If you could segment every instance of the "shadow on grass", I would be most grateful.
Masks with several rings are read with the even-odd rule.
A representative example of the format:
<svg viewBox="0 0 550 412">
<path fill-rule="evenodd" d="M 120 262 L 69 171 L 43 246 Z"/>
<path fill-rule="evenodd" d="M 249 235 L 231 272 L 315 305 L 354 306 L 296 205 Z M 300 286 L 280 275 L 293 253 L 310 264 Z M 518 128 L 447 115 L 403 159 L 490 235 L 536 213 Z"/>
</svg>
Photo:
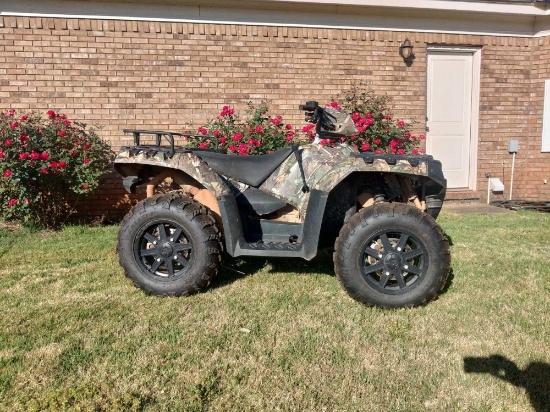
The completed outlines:
<svg viewBox="0 0 550 412">
<path fill-rule="evenodd" d="M 270 266 L 270 273 L 318 274 L 323 272 L 330 276 L 334 276 L 334 270 L 331 250 L 321 250 L 315 258 L 310 261 L 299 258 L 292 258 L 240 257 L 234 258 L 225 253 L 222 263 L 219 275 L 212 281 L 211 288 L 223 287 L 243 278 L 253 275 L 267 266 Z"/>
<path fill-rule="evenodd" d="M 535 412 L 546 412 L 550 411 L 550 365 L 542 362 L 532 362 L 523 370 L 519 369 L 517 365 L 512 361 L 501 355 L 493 355 L 488 357 L 468 357 L 464 358 L 464 369 L 466 373 L 486 373 L 521 388 L 525 389 L 528 395 L 532 406 Z"/>
</svg>

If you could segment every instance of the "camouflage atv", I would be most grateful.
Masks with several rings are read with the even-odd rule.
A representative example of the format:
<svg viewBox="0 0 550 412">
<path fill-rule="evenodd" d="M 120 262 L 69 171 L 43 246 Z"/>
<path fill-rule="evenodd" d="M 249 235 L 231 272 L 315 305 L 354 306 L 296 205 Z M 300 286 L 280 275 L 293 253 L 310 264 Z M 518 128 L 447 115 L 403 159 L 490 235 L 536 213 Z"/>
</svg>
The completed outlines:
<svg viewBox="0 0 550 412">
<path fill-rule="evenodd" d="M 424 304 L 435 298 L 446 282 L 450 267 L 449 242 L 435 220 L 441 209 L 446 186 L 440 163 L 429 156 L 361 153 L 347 144 L 339 144 L 332 148 L 318 144 L 319 139 L 338 139 L 358 133 L 348 113 L 331 108 L 320 108 L 316 102 L 308 102 L 299 109 L 306 111 L 306 120 L 316 125 L 316 141 L 308 145 L 290 147 L 262 156 L 237 156 L 213 150 L 174 146 L 174 139 L 182 134 L 160 131 L 124 130 L 134 135 L 134 146 L 122 148 L 115 161 L 115 168 L 122 176 L 125 187 L 131 193 L 141 184 L 147 185 L 147 198 L 139 202 L 124 218 L 118 236 L 118 255 L 126 275 L 148 294 L 177 296 L 192 294 L 206 287 L 217 273 L 223 250 L 232 256 L 299 257 L 311 261 L 321 247 L 334 247 L 335 272 L 341 284 L 351 297 L 365 304 L 386 307 L 410 307 Z M 157 187 L 165 180 L 178 189 L 162 194 L 154 194 Z M 147 137 L 155 139 L 151 144 L 142 143 Z"/>
</svg>

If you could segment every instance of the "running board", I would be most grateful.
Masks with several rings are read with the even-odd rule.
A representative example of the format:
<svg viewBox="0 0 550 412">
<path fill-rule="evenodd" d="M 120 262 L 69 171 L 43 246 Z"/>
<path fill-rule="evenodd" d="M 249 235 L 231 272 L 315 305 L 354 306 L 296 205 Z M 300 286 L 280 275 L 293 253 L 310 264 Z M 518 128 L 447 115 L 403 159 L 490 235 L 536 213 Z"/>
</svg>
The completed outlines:
<svg viewBox="0 0 550 412">
<path fill-rule="evenodd" d="M 241 256 L 289 257 L 299 257 L 309 260 L 316 256 L 323 216 L 328 196 L 327 192 L 316 190 L 311 190 L 305 219 L 303 225 L 301 243 L 279 242 L 261 242 L 247 243 L 244 237 L 242 222 L 235 198 L 230 194 L 222 196 L 217 200 L 220 208 L 224 230 L 226 249 L 229 254 L 234 257 Z"/>
</svg>

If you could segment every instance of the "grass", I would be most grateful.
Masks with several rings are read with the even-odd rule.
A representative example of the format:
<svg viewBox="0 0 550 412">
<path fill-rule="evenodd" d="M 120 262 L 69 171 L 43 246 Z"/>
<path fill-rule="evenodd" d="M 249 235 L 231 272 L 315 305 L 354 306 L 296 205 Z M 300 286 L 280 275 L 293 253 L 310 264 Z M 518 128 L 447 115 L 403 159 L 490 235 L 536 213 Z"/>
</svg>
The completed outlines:
<svg viewBox="0 0 550 412">
<path fill-rule="evenodd" d="M 423 308 L 391 311 L 365 307 L 348 298 L 333 275 L 330 253 L 324 253 L 311 262 L 280 259 L 225 259 L 220 275 L 207 292 L 187 298 L 151 298 L 131 286 L 118 265 L 115 249 L 116 227 L 68 227 L 60 232 L 36 232 L 11 228 L 0 229 L 0 411 L 77 410 L 218 411 L 542 411 L 550 409 L 550 214 L 521 212 L 503 215 L 441 216 L 439 221 L 452 241 L 452 278 L 440 298 Z"/>
</svg>

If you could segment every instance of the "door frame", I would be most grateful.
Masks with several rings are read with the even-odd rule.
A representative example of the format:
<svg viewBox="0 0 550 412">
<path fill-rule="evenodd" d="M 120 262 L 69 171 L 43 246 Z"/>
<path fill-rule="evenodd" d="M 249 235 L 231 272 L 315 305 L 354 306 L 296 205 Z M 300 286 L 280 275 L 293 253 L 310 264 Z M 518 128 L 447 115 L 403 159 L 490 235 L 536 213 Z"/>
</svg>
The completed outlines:
<svg viewBox="0 0 550 412">
<path fill-rule="evenodd" d="M 427 49 L 426 64 L 426 87 L 429 81 L 428 64 L 429 54 L 445 53 L 468 54 L 472 54 L 472 79 L 471 102 L 470 131 L 470 152 L 469 157 L 470 167 L 468 185 L 468 190 L 477 190 L 478 158 L 479 130 L 480 94 L 481 70 L 481 47 L 451 46 L 432 46 L 428 45 Z M 428 97 L 426 88 L 426 114 L 429 95 Z"/>
</svg>

